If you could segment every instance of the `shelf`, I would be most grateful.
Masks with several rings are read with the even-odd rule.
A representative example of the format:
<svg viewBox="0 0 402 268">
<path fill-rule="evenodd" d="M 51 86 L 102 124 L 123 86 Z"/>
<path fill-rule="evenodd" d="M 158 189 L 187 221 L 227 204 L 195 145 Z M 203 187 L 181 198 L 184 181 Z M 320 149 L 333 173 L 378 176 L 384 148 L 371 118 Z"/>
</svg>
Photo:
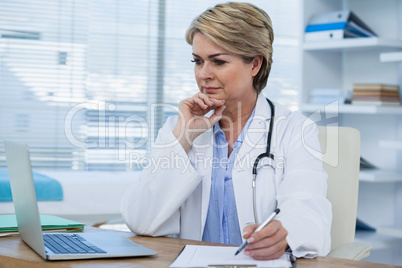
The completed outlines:
<svg viewBox="0 0 402 268">
<path fill-rule="evenodd" d="M 388 52 L 380 53 L 380 61 L 383 62 L 402 62 L 402 51 L 398 51 L 400 52 Z"/>
<path fill-rule="evenodd" d="M 337 106 L 329 104 L 328 105 L 324 104 L 302 104 L 300 108 L 302 112 L 312 113 L 318 110 L 324 110 L 328 113 L 341 113 L 364 114 L 373 114 L 402 115 L 402 106 L 386 106 L 368 105 L 364 105 L 342 104 Z"/>
<path fill-rule="evenodd" d="M 372 170 L 360 170 L 359 178 L 360 182 L 383 183 L 388 182 L 402 182 L 402 174 L 400 173 L 378 169 L 374 169 Z"/>
<path fill-rule="evenodd" d="M 331 40 L 308 42 L 304 42 L 303 46 L 304 51 L 333 50 L 349 50 L 374 49 L 397 48 L 402 48 L 402 40 L 390 39 L 385 39 L 374 37 L 371 38 L 353 38 L 337 40 Z"/>
<path fill-rule="evenodd" d="M 400 253 L 402 249 L 402 232 L 401 227 L 396 225 L 391 227 L 385 226 L 376 226 L 376 232 L 364 231 L 356 230 L 355 235 L 355 242 L 366 243 L 370 244 L 374 248 L 372 248 L 369 256 L 363 259 L 364 262 L 376 263 L 380 263 L 385 267 L 400 267 L 402 260 L 402 256 Z M 373 211 L 373 215 L 377 213 Z"/>
<path fill-rule="evenodd" d="M 389 149 L 395 149 L 402 150 L 402 141 L 395 141 L 382 140 L 379 142 L 379 146 L 382 148 Z"/>
<path fill-rule="evenodd" d="M 401 226 L 379 226 L 378 228 L 377 226 L 377 231 L 379 234 L 391 236 L 395 237 L 402 238 L 402 229 L 399 227 Z"/>
</svg>

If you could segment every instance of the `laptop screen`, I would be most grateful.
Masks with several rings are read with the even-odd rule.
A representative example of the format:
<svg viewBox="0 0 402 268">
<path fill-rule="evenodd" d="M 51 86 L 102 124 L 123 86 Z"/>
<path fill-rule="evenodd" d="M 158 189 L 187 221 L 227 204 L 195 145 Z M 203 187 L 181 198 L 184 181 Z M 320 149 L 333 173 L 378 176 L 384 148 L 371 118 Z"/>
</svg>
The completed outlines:
<svg viewBox="0 0 402 268">
<path fill-rule="evenodd" d="M 29 150 L 27 145 L 8 141 L 4 141 L 6 157 L 13 200 L 19 233 L 23 241 L 44 258 L 46 256 L 43 238 L 37 201 L 32 172 Z"/>
</svg>

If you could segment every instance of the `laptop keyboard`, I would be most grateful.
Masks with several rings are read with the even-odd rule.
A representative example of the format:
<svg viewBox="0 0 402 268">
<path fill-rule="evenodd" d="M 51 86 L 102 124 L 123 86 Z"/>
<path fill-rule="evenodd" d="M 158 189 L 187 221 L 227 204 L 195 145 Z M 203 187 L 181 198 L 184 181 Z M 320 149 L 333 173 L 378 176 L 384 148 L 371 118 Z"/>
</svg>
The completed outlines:
<svg viewBox="0 0 402 268">
<path fill-rule="evenodd" d="M 44 242 L 46 247 L 52 251 L 57 254 L 87 254 L 106 253 L 106 252 L 95 246 L 86 240 L 78 234 L 43 234 Z"/>
</svg>

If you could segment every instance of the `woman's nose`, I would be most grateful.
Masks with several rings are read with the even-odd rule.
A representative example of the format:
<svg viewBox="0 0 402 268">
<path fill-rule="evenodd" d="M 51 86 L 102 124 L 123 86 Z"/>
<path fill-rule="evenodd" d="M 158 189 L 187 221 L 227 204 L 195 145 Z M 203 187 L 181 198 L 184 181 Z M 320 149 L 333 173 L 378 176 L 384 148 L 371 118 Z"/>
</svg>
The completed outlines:
<svg viewBox="0 0 402 268">
<path fill-rule="evenodd" d="M 212 66 L 208 63 L 204 63 L 200 70 L 199 75 L 200 79 L 205 80 L 212 79 L 213 77 L 213 73 Z"/>
</svg>

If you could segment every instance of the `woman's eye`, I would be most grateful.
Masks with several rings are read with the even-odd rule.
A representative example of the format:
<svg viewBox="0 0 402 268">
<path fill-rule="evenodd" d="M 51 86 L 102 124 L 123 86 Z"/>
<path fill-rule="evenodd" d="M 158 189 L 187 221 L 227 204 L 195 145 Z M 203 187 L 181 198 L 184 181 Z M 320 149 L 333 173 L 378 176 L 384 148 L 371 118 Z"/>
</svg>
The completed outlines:
<svg viewBox="0 0 402 268">
<path fill-rule="evenodd" d="M 222 65 L 226 63 L 225 61 L 221 60 L 214 60 L 214 63 L 217 65 Z"/>
<path fill-rule="evenodd" d="M 199 65 L 201 62 L 202 61 L 198 59 L 194 59 L 190 61 L 194 63 L 197 65 Z"/>
</svg>

